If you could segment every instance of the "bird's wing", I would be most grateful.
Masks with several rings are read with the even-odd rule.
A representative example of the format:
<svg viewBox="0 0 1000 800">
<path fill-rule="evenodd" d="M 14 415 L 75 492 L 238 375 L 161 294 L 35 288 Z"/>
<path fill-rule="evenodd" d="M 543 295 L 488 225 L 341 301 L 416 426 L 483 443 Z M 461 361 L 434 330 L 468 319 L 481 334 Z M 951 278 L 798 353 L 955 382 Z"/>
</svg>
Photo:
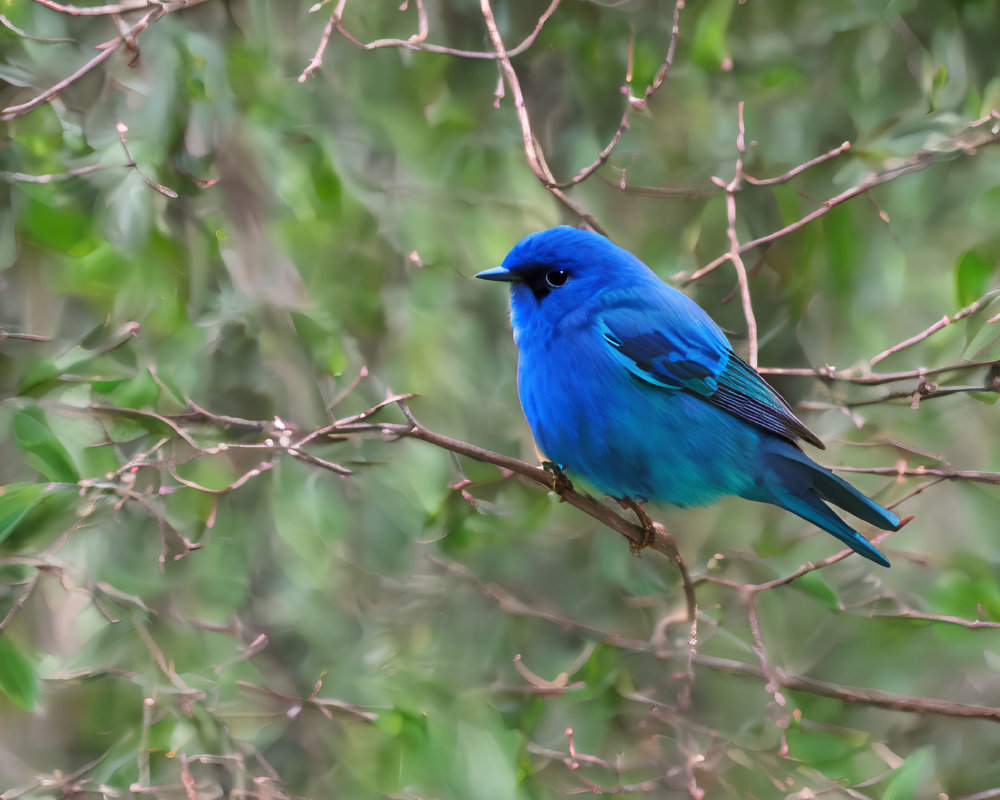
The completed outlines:
<svg viewBox="0 0 1000 800">
<path fill-rule="evenodd" d="M 604 341 L 615 358 L 631 373 L 646 383 L 668 390 L 691 392 L 739 418 L 791 441 L 801 438 L 822 449 L 826 446 L 799 420 L 785 401 L 755 370 L 734 354 L 720 329 L 692 301 L 673 302 L 666 308 L 643 308 L 620 306 L 605 310 L 597 319 Z"/>
</svg>

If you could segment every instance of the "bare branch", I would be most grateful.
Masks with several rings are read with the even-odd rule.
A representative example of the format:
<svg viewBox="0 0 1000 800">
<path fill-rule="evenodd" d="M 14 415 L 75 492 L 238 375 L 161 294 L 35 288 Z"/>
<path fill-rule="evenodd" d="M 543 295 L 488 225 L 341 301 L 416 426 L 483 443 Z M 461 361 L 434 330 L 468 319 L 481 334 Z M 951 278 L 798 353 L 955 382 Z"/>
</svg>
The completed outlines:
<svg viewBox="0 0 1000 800">
<path fill-rule="evenodd" d="M 128 160 L 126 167 L 134 168 L 145 183 L 156 191 L 171 199 L 175 199 L 179 196 L 177 192 L 154 181 L 143 172 L 135 161 L 130 152 L 125 134 L 128 132 L 128 128 L 123 122 L 119 121 L 115 126 L 122 146 Z"/>
<path fill-rule="evenodd" d="M 862 467 L 834 466 L 830 468 L 836 471 L 867 474 L 893 476 L 901 478 L 906 477 L 936 477 L 948 480 L 958 480 L 995 485 L 1000 485 L 1000 473 L 970 470 L 955 470 L 932 468 L 921 466 L 911 468 L 905 466 L 905 461 L 902 466 L 866 468 Z"/>
<path fill-rule="evenodd" d="M 96 164 L 75 168 L 73 168 L 61 173 L 56 173 L 36 175 L 16 172 L 0 172 L 0 177 L 10 183 L 22 182 L 27 183 L 45 184 L 65 180 L 74 177 L 92 173 L 106 169 L 108 165 L 100 164 Z"/>
<path fill-rule="evenodd" d="M 99 53 L 75 72 L 52 86 L 27 102 L 0 110 L 0 120 L 9 121 L 34 109 L 48 102 L 73 83 L 93 70 L 117 51 L 123 43 L 132 47 L 136 36 L 168 13 L 202 3 L 208 0 L 174 0 L 170 2 L 153 1 L 130 4 L 115 4 L 90 8 L 66 5 L 48 0 L 34 0 L 39 3 L 54 10 L 73 15 L 114 15 L 146 8 L 150 10 L 131 26 L 121 32 L 120 35 L 97 46 Z"/>
<path fill-rule="evenodd" d="M 318 47 L 309 63 L 297 79 L 299 83 L 304 83 L 322 64 L 322 59 L 334 29 L 338 26 L 347 0 L 339 0 L 322 34 Z"/>
<path fill-rule="evenodd" d="M 953 141 L 951 150 L 918 150 L 905 160 L 892 164 L 881 171 L 870 175 L 859 184 L 846 190 L 824 202 L 821 206 L 793 223 L 771 233 L 740 245 L 739 252 L 743 253 L 761 245 L 775 240 L 803 227 L 827 213 L 837 206 L 869 191 L 874 187 L 906 175 L 923 170 L 945 157 L 974 153 L 981 147 L 1000 142 L 1000 126 L 993 130 L 996 120 L 992 115 L 968 124 Z M 697 280 L 715 269 L 730 258 L 730 253 L 725 253 L 687 277 L 685 284 Z M 989 125 L 985 131 L 973 137 L 963 137 L 964 131 Z"/>
<path fill-rule="evenodd" d="M 6 331 L 1 325 L 0 328 L 0 341 L 7 339 L 21 340 L 37 342 L 42 342 L 51 341 L 51 337 L 36 334 L 24 333 L 15 333 Z"/>
<path fill-rule="evenodd" d="M 556 183 L 557 188 L 567 188 L 583 181 L 604 165 L 630 125 L 629 114 L 632 109 L 645 109 L 648 101 L 664 82 L 669 69 L 672 65 L 680 32 L 679 20 L 681 11 L 685 5 L 685 0 L 676 0 L 674 9 L 671 36 L 666 55 L 652 82 L 647 86 L 642 98 L 634 96 L 631 91 L 633 52 L 633 42 L 629 41 L 628 62 L 625 85 L 621 89 L 628 97 L 628 102 L 618 127 L 609 142 L 598 155 L 594 162 L 583 168 L 575 175 L 567 181 Z"/>
<path fill-rule="evenodd" d="M 123 41 L 120 36 L 105 45 L 99 53 L 75 72 L 52 86 L 27 102 L 0 110 L 0 121 L 9 121 L 38 107 L 48 102 L 64 89 L 94 69 L 113 55 Z M 144 19 L 147 25 L 154 12 L 150 12 Z"/>
<path fill-rule="evenodd" d="M 854 368 L 839 370 L 831 366 L 816 368 L 798 368 L 764 367 L 756 370 L 763 375 L 778 375 L 820 378 L 829 381 L 840 381 L 863 385 L 879 385 L 906 380 L 919 379 L 944 373 L 984 367 L 993 367 L 1000 366 L 1000 359 L 992 360 L 962 361 L 947 365 L 931 368 L 922 367 L 917 369 L 890 373 L 876 373 L 864 374 Z"/>
<path fill-rule="evenodd" d="M 748 183 L 758 186 L 774 185 L 786 182 L 808 169 L 842 154 L 848 150 L 851 146 L 849 141 L 845 141 L 839 146 L 825 153 L 799 165 L 776 177 L 765 179 L 758 179 L 744 173 L 744 177 Z"/>
<path fill-rule="evenodd" d="M 27 34 L 27 32 L 13 24 L 5 15 L 0 14 L 0 24 L 10 30 L 18 36 L 26 40 L 47 43 L 72 43 L 76 41 L 68 37 L 44 37 Z"/>
<path fill-rule="evenodd" d="M 827 697 L 849 703 L 874 706 L 896 711 L 926 715 L 931 714 L 955 717 L 982 719 L 1000 723 L 1000 708 L 955 702 L 940 699 L 908 696 L 872 689 L 840 685 L 818 680 L 775 668 L 774 676 L 781 688 Z M 763 670 L 758 666 L 730 659 L 698 654 L 695 660 L 697 664 L 715 670 L 742 676 L 765 677 Z"/>
<path fill-rule="evenodd" d="M 300 710 L 305 706 L 309 706 L 321 711 L 329 720 L 329 711 L 341 712 L 366 722 L 373 722 L 378 719 L 378 714 L 356 704 L 350 703 L 333 698 L 319 698 L 315 696 L 315 691 L 309 698 L 302 698 L 280 692 L 242 680 L 237 680 L 236 685 L 244 689 L 270 697 L 288 704 L 290 708 L 284 713 L 289 716 L 295 716 L 294 708 Z"/>
<path fill-rule="evenodd" d="M 891 355 L 928 338 L 929 336 L 954 322 L 958 321 L 975 313 L 981 308 L 989 304 L 997 295 L 1000 290 L 993 290 L 969 305 L 958 311 L 952 316 L 944 315 L 942 319 L 930 326 L 920 333 L 901 342 L 889 348 L 870 359 L 869 364 L 873 366 L 880 361 Z M 994 322 L 997 318 L 988 321 L 987 324 Z"/>
<path fill-rule="evenodd" d="M 558 200 L 594 230 L 604 234 L 603 229 L 594 218 L 566 196 L 558 186 L 535 139 L 526 105 L 518 78 L 499 32 L 491 7 L 490 0 L 481 0 L 481 9 L 490 37 L 495 49 L 500 68 L 512 93 L 515 107 L 520 124 L 524 149 L 528 165 L 539 180 Z"/>
<path fill-rule="evenodd" d="M 738 121 L 737 148 L 740 155 L 737 159 L 734 176 L 728 184 L 720 178 L 713 176 L 712 181 L 726 191 L 727 224 L 727 235 L 731 247 L 723 259 L 732 262 L 737 274 L 737 279 L 745 320 L 747 325 L 748 347 L 748 356 L 747 360 L 751 367 L 756 368 L 758 360 L 758 343 L 757 326 L 753 310 L 747 271 L 740 255 L 741 250 L 736 229 L 736 212 L 735 193 L 739 190 L 743 177 L 743 163 L 742 158 L 745 151 L 744 137 L 745 133 L 743 117 L 743 100 L 738 103 Z"/>
<path fill-rule="evenodd" d="M 93 16 L 122 14 L 143 9 L 155 9 L 160 6 L 173 5 L 182 6 L 186 4 L 182 0 L 174 3 L 165 3 L 146 0 L 135 0 L 129 3 L 119 3 L 100 6 L 84 7 L 56 2 L 52 0 L 34 0 L 39 4 L 56 11 L 75 16 Z"/>
</svg>

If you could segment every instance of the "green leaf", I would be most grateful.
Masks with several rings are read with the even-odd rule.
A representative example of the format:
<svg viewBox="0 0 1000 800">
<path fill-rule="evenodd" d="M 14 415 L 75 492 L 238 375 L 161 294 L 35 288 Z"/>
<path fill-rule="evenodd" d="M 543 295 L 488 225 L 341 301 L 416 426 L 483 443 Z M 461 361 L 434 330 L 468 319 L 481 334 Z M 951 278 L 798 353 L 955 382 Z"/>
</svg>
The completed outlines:
<svg viewBox="0 0 1000 800">
<path fill-rule="evenodd" d="M 20 522 L 41 502 L 46 493 L 47 488 L 46 484 L 14 484 L 4 487 L 0 487 L 0 542 L 4 541 L 17 527 Z"/>
<path fill-rule="evenodd" d="M 911 800 L 917 796 L 919 787 L 921 797 L 927 794 L 925 784 L 932 766 L 933 752 L 932 748 L 926 747 L 913 752 L 894 773 L 887 785 L 882 796 L 882 800 Z"/>
<path fill-rule="evenodd" d="M 994 271 L 994 264 L 984 256 L 974 250 L 967 250 L 959 258 L 955 269 L 956 291 L 958 302 L 963 307 L 968 305 L 984 295 L 988 287 L 988 283 Z"/>
<path fill-rule="evenodd" d="M 0 691 L 19 707 L 27 711 L 33 711 L 37 703 L 39 693 L 37 679 L 34 668 L 30 662 L 7 635 L 0 634 Z"/>
<path fill-rule="evenodd" d="M 69 453 L 49 426 L 42 410 L 36 407 L 23 409 L 16 413 L 14 423 L 16 437 L 19 447 L 28 454 L 27 461 L 50 481 L 76 483 L 79 479 L 79 474 Z"/>
<path fill-rule="evenodd" d="M 798 579 L 794 584 L 798 589 L 818 600 L 832 610 L 839 610 L 843 608 L 836 590 L 817 572 L 810 572 Z"/>
<path fill-rule="evenodd" d="M 703 4 L 697 22 L 692 42 L 692 59 L 704 68 L 714 70 L 719 68 L 721 63 L 729 56 L 726 46 L 726 34 L 735 4 L 732 0 L 710 0 Z"/>
<path fill-rule="evenodd" d="M 52 505 L 46 512 L 59 513 L 74 500 L 77 494 L 77 487 L 60 484 L 31 484 L 25 483 L 0 486 L 0 543 L 4 542 L 26 523 L 31 522 L 33 534 L 41 529 L 38 523 L 42 515 L 38 513 L 42 506 Z M 50 504 L 52 498 L 58 498 L 61 502 Z"/>
</svg>

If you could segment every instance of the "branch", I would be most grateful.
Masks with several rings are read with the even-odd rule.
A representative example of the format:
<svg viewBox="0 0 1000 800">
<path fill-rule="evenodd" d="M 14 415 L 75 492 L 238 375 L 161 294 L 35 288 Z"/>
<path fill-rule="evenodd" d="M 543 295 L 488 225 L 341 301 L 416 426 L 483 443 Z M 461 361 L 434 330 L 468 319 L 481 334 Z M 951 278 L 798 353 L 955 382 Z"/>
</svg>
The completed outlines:
<svg viewBox="0 0 1000 800">
<path fill-rule="evenodd" d="M 723 259 L 731 261 L 736 271 L 742 306 L 747 327 L 748 345 L 748 364 L 755 369 L 758 361 L 758 345 L 757 326 L 751 300 L 747 270 L 740 255 L 741 250 L 736 229 L 736 214 L 735 193 L 740 187 L 743 177 L 743 156 L 745 152 L 743 110 L 744 104 L 741 100 L 738 105 L 738 123 L 737 148 L 740 155 L 736 160 L 735 173 L 731 181 L 727 183 L 714 175 L 711 180 L 726 191 L 727 224 L 727 235 L 731 247 Z"/>
<path fill-rule="evenodd" d="M 47 43 L 75 43 L 74 39 L 67 37 L 44 37 L 27 34 L 27 32 L 13 24 L 5 15 L 0 14 L 0 24 L 10 30 L 18 36 L 26 40 Z"/>
<path fill-rule="evenodd" d="M 756 369 L 761 375 L 777 375 L 820 378 L 826 381 L 840 381 L 863 385 L 879 385 L 906 380 L 918 379 L 950 372 L 983 367 L 1000 367 L 1000 359 L 985 360 L 962 361 L 947 365 L 931 368 L 922 367 L 916 369 L 891 373 L 876 373 L 862 374 L 856 367 L 839 370 L 832 366 L 826 366 L 818 368 L 796 368 L 766 367 Z"/>
<path fill-rule="evenodd" d="M 0 110 L 0 121 L 9 121 L 48 102 L 64 89 L 80 78 L 87 74 L 113 55 L 124 39 L 122 36 L 98 46 L 104 49 L 75 72 L 52 86 L 27 102 Z M 147 25 L 154 12 L 150 11 L 143 20 Z"/>
<path fill-rule="evenodd" d="M 984 719 L 1000 723 L 1000 708 L 955 702 L 937 699 L 900 695 L 879 690 L 836 684 L 811 678 L 768 665 L 767 671 L 763 666 L 732 659 L 696 653 L 693 657 L 694 664 L 713 670 L 773 681 L 778 687 L 836 699 L 848 703 L 876 706 L 902 712 Z M 468 568 L 461 565 L 433 561 L 475 582 L 486 595 L 496 601 L 499 608 L 506 613 L 538 618 L 557 626 L 561 630 L 575 630 L 596 635 L 610 645 L 635 652 L 648 653 L 654 650 L 649 641 L 637 639 L 626 639 L 617 634 L 605 632 L 567 617 L 537 610 L 494 584 L 484 584 Z"/>
<path fill-rule="evenodd" d="M 21 340 L 39 342 L 51 341 L 51 337 L 36 334 L 24 333 L 15 333 L 6 331 L 1 325 L 0 327 L 0 341 L 7 339 Z"/>
<path fill-rule="evenodd" d="M 143 172 L 133 158 L 128 146 L 127 140 L 125 135 L 128 131 L 128 127 L 123 122 L 119 121 L 115 126 L 123 149 L 128 160 L 125 166 L 130 168 L 134 168 L 144 182 L 149 186 L 159 193 L 171 199 L 175 199 L 179 196 L 177 192 L 154 181 Z"/>
<path fill-rule="evenodd" d="M 870 175 L 863 181 L 824 202 L 821 207 L 807 214 L 797 221 L 771 233 L 743 244 L 739 248 L 740 254 L 789 234 L 828 213 L 835 207 L 880 185 L 911 173 L 921 171 L 947 156 L 975 153 L 980 147 L 1000 142 L 1000 126 L 995 125 L 1000 118 L 1000 112 L 993 111 L 991 115 L 967 124 L 962 132 L 989 125 L 986 131 L 969 139 L 963 139 L 960 133 L 952 142 L 953 148 L 949 150 L 938 150 L 922 149 L 915 152 L 908 158 Z M 730 259 L 730 253 L 720 256 L 688 277 L 685 284 L 699 279 Z"/>
<path fill-rule="evenodd" d="M 872 468 L 862 467 L 836 466 L 830 468 L 836 471 L 899 477 L 935 477 L 947 480 L 956 480 L 983 483 L 991 485 L 1000 485 L 1000 472 L 992 472 L 969 470 L 954 470 L 931 468 L 920 466 L 910 468 L 905 466 L 905 461 L 901 465 L 890 467 L 876 467 Z"/>
<path fill-rule="evenodd" d="M 952 316 L 944 315 L 940 320 L 914 336 L 902 341 L 870 359 L 869 363 L 871 367 L 890 355 L 924 340 L 934 333 L 951 324 L 975 313 L 981 308 L 987 305 L 1000 293 L 1000 289 L 995 289 L 959 311 Z M 998 319 L 994 318 L 987 321 L 987 325 Z"/>
<path fill-rule="evenodd" d="M 518 78 L 499 32 L 489 0 L 481 0 L 481 10 L 492 42 L 494 46 L 501 71 L 512 94 L 521 129 L 523 145 L 528 165 L 545 188 L 565 206 L 594 230 L 603 234 L 604 230 L 594 218 L 566 196 L 558 186 L 546 162 L 543 154 L 534 136 L 528 112 Z M 500 96 L 498 88 L 497 105 Z"/>
<path fill-rule="evenodd" d="M 685 5 L 685 0 L 676 0 L 674 8 L 671 36 L 666 55 L 652 82 L 647 86 L 642 98 L 632 95 L 631 87 L 633 64 L 633 43 L 630 38 L 628 53 L 628 64 L 625 83 L 621 91 L 628 96 L 628 102 L 617 129 L 606 146 L 598 155 L 594 162 L 578 171 L 579 172 L 567 181 L 556 183 L 557 188 L 566 188 L 581 182 L 587 178 L 606 162 L 626 131 L 630 127 L 629 116 L 632 109 L 643 110 L 648 106 L 648 101 L 664 82 L 667 73 L 672 65 L 680 32 L 679 20 L 681 11 Z M 621 180 L 624 182 L 624 171 Z"/>
<path fill-rule="evenodd" d="M 551 491 L 555 488 L 552 474 L 540 467 L 426 429 L 416 421 L 405 402 L 413 395 L 391 395 L 365 412 L 345 417 L 319 429 L 304 433 L 295 425 L 276 418 L 271 422 L 249 420 L 211 413 L 186 398 L 190 411 L 176 415 L 162 415 L 155 412 L 97 404 L 82 408 L 61 408 L 73 412 L 146 418 L 163 424 L 199 455 L 217 455 L 235 447 L 248 447 L 278 452 L 344 476 L 351 475 L 350 470 L 314 455 L 304 449 L 308 444 L 334 441 L 349 436 L 378 436 L 384 439 L 413 438 L 516 474 Z M 578 492 L 567 483 L 558 487 L 560 498 L 626 538 L 633 548 L 641 548 L 648 538 L 645 527 L 630 521 L 591 495 Z M 676 564 L 681 576 L 687 607 L 687 617 L 692 626 L 691 639 L 695 639 L 697 614 L 694 582 L 672 536 L 660 523 L 654 523 L 653 540 L 648 546 L 666 556 Z M 222 443 L 207 447 L 202 445 L 183 427 L 185 423 L 205 423 L 264 436 L 263 441 L 243 445 Z M 218 495 L 226 494 L 273 467 L 274 460 L 264 460 L 222 489 L 211 490 L 182 478 L 171 468 L 167 471 L 178 483 Z M 397 406 L 406 419 L 406 424 L 365 421 L 389 405 Z M 85 488 L 108 490 L 109 483 L 88 481 Z M 148 466 L 163 466 L 158 461 Z"/>
<path fill-rule="evenodd" d="M 99 53 L 75 72 L 42 92 L 27 102 L 0 110 L 0 121 L 9 121 L 34 109 L 48 102 L 73 83 L 93 70 L 110 57 L 124 43 L 131 47 L 136 36 L 165 15 L 177 10 L 199 4 L 208 0 L 173 0 L 173 2 L 147 2 L 109 5 L 87 8 L 57 3 L 50 0 L 34 0 L 39 3 L 54 10 L 73 15 L 113 15 L 145 8 L 150 8 L 138 21 L 115 37 L 97 46 Z"/>
<path fill-rule="evenodd" d="M 429 33 L 426 16 L 422 4 L 417 4 L 418 20 L 418 33 L 407 39 L 385 38 L 366 43 L 360 40 L 343 27 L 342 19 L 347 0 L 339 0 L 324 31 L 319 44 L 309 64 L 297 80 L 301 83 L 306 81 L 322 64 L 322 59 L 334 29 L 353 45 L 364 50 L 371 50 L 389 47 L 396 47 L 421 52 L 426 52 L 472 59 L 496 60 L 498 56 L 495 51 L 470 51 L 442 46 L 424 41 Z M 532 32 L 516 47 L 508 50 L 508 55 L 512 57 L 524 52 L 532 45 L 543 26 L 559 5 L 562 0 L 553 0 L 539 18 Z M 324 4 L 318 3 L 311 8 L 310 12 L 318 10 Z M 402 9 L 406 7 L 407 3 L 403 3 Z"/>
<path fill-rule="evenodd" d="M 758 179 L 744 173 L 745 180 L 749 183 L 758 186 L 774 185 L 787 182 L 797 175 L 812 167 L 838 156 L 847 151 L 851 146 L 849 141 L 845 141 L 839 146 L 825 153 L 799 165 L 776 177 L 765 179 Z"/>
<path fill-rule="evenodd" d="M 937 699 L 900 695 L 879 690 L 835 684 L 807 677 L 778 668 L 773 668 L 773 675 L 781 687 L 839 700 L 847 703 L 869 705 L 896 711 L 926 715 L 931 714 L 955 717 L 974 718 L 1000 722 L 1000 708 L 955 702 Z M 694 658 L 697 664 L 715 670 L 733 674 L 760 678 L 765 677 L 764 671 L 758 666 L 735 660 L 699 654 Z"/>
<path fill-rule="evenodd" d="M 56 11 L 75 16 L 90 16 L 122 14 L 146 8 L 150 8 L 154 10 L 158 7 L 170 5 L 181 6 L 188 4 L 181 1 L 170 3 L 153 2 L 149 0 L 135 0 L 129 3 L 121 3 L 89 7 L 84 7 L 56 2 L 52 0 L 34 0 L 39 4 Z"/>
</svg>

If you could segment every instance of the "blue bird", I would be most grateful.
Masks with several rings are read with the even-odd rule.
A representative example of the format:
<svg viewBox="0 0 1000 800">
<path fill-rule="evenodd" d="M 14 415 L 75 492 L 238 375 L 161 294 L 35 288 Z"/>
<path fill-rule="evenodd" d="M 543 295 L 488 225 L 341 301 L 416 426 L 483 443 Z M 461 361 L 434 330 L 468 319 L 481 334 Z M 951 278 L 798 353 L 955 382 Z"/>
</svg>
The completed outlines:
<svg viewBox="0 0 1000 800">
<path fill-rule="evenodd" d="M 825 446 L 794 414 L 788 404 L 758 373 L 735 354 L 724 333 L 694 301 L 662 281 L 635 256 L 596 233 L 562 226 L 525 236 L 507 255 L 502 265 L 476 274 L 477 278 L 510 283 L 511 325 L 519 353 L 518 386 L 521 405 L 539 449 L 552 461 L 606 493 L 631 504 L 652 500 L 685 507 L 712 503 L 726 494 L 777 505 L 819 526 L 871 561 L 888 568 L 888 560 L 830 509 L 824 500 L 879 528 L 898 530 L 899 518 L 805 455 L 795 443 L 800 438 L 821 449 Z"/>
</svg>

